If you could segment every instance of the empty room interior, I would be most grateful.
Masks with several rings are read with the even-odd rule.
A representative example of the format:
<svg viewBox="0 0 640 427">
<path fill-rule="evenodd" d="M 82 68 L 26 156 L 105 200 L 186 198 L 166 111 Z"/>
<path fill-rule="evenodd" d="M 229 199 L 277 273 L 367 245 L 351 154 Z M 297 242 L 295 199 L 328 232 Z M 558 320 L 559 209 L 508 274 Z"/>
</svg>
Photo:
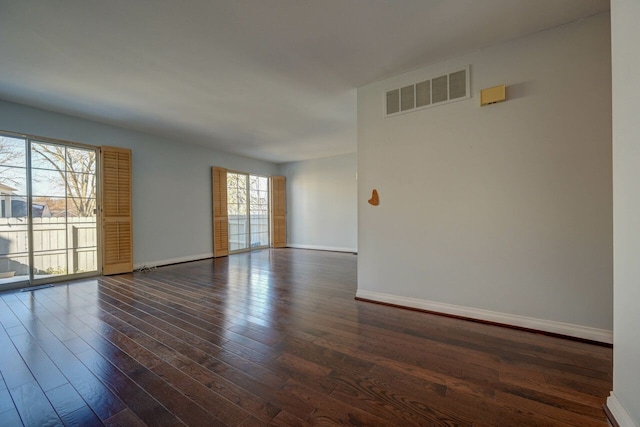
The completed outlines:
<svg viewBox="0 0 640 427">
<path fill-rule="evenodd" d="M 338 0 L 36 1 L 0 0 L 0 426 L 313 425 L 607 426 L 640 427 L 640 163 L 639 2 L 635 0 Z"/>
</svg>

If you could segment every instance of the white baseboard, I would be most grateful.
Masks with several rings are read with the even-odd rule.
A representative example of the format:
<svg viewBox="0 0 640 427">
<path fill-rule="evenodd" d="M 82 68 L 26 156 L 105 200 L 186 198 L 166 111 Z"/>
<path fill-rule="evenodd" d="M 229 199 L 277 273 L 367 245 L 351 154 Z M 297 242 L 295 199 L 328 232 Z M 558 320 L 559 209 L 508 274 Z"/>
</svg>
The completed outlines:
<svg viewBox="0 0 640 427">
<path fill-rule="evenodd" d="M 613 391 L 612 391 L 607 399 L 606 405 L 610 412 L 613 416 L 615 420 L 620 427 L 639 427 L 634 421 L 631 416 L 622 405 Z"/>
<path fill-rule="evenodd" d="M 337 247 L 327 246 L 309 245 L 299 244 L 287 243 L 287 247 L 292 248 L 304 249 L 317 250 L 329 251 L 340 252 L 345 252 L 356 253 L 358 248 L 353 248 Z"/>
<path fill-rule="evenodd" d="M 136 270 L 145 267 L 156 267 L 160 266 L 180 263 L 185 262 L 195 261 L 204 259 L 213 258 L 213 252 L 189 256 L 160 260 L 134 263 L 134 270 Z"/>
<path fill-rule="evenodd" d="M 167 259 L 153 261 L 139 262 L 134 263 L 134 271 L 143 267 L 155 267 L 186 262 L 195 261 L 204 259 L 213 258 L 213 251 L 208 253 Z M 288 244 L 287 247 L 305 249 L 322 250 L 326 251 L 345 252 L 357 252 L 357 250 L 352 248 L 330 247 L 322 246 L 304 245 Z"/>
<path fill-rule="evenodd" d="M 613 344 L 613 331 L 578 325 L 522 316 L 444 303 L 362 290 L 358 290 L 355 297 L 374 301 L 458 316 L 536 330 L 605 343 Z"/>
</svg>

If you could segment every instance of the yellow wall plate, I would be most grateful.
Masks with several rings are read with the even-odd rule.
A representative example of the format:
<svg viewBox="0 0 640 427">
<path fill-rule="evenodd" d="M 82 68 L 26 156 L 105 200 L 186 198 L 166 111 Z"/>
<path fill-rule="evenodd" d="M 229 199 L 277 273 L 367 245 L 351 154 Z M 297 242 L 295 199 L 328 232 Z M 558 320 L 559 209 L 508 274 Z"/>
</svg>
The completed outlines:
<svg viewBox="0 0 640 427">
<path fill-rule="evenodd" d="M 506 101 L 506 85 L 500 85 L 489 88 L 483 89 L 480 92 L 480 105 L 482 106 L 499 102 Z"/>
</svg>

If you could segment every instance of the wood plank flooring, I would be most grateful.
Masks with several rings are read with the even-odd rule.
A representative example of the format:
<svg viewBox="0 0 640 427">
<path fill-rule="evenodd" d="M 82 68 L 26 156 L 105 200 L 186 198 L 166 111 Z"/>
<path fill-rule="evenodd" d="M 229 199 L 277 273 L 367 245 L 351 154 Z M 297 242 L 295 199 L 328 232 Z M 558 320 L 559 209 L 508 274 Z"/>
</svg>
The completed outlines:
<svg viewBox="0 0 640 427">
<path fill-rule="evenodd" d="M 280 248 L 165 267 L 149 272 L 83 280 L 36 291 L 0 293 L 0 426 L 144 426 L 251 426 L 344 425 L 377 426 L 607 426 L 602 406 L 612 386 L 612 349 L 604 347 L 354 300 L 356 288 L 356 255 Z"/>
</svg>

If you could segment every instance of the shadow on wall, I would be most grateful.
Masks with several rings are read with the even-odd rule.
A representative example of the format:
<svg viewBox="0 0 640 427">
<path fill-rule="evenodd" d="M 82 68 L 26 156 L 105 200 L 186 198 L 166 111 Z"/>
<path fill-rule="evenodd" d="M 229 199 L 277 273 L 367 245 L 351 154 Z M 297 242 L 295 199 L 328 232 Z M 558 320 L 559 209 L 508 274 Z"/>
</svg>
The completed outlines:
<svg viewBox="0 0 640 427">
<path fill-rule="evenodd" d="M 15 272 L 15 275 L 29 275 L 29 266 L 20 262 L 10 258 L 9 254 L 11 244 L 10 240 L 0 236 L 0 274 L 5 273 L 11 272 Z"/>
<path fill-rule="evenodd" d="M 524 98 L 527 93 L 527 83 L 525 82 L 513 84 L 506 86 L 506 100 L 513 100 L 519 98 Z"/>
</svg>

